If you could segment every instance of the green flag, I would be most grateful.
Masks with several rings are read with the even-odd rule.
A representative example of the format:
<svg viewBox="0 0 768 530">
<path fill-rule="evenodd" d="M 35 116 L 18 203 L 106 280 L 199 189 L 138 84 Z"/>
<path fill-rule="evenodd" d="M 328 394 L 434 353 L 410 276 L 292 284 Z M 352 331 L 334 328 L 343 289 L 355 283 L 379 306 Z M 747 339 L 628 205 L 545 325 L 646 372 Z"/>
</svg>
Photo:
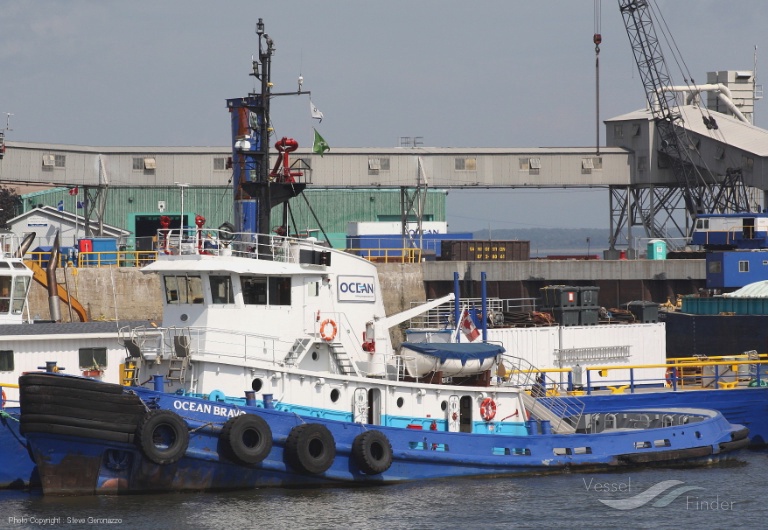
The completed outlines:
<svg viewBox="0 0 768 530">
<path fill-rule="evenodd" d="M 327 143 L 317 131 L 318 130 L 314 129 L 314 139 L 312 151 L 316 154 L 320 154 L 322 158 L 324 151 L 330 151 L 330 147 Z"/>
</svg>

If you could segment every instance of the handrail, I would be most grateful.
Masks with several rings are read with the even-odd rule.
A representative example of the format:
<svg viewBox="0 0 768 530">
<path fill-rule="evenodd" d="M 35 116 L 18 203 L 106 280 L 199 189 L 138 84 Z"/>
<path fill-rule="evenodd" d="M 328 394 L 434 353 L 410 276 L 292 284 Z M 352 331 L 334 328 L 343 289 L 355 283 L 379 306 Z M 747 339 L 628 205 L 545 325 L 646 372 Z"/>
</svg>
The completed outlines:
<svg viewBox="0 0 768 530">
<path fill-rule="evenodd" d="M 410 247 L 403 247 L 399 248 L 348 248 L 344 249 L 345 252 L 353 254 L 373 262 L 392 263 L 417 263 L 421 261 L 422 257 L 422 249 Z"/>
<path fill-rule="evenodd" d="M 79 251 L 73 262 L 69 256 L 59 254 L 57 266 L 62 268 L 68 264 L 79 268 L 90 267 L 141 267 L 157 260 L 158 256 L 158 252 L 153 250 L 149 251 L 143 250 L 114 250 L 110 251 L 89 252 Z M 27 252 L 24 257 L 25 261 L 34 263 L 40 267 L 45 268 L 50 258 L 50 252 L 45 252 L 38 251 L 34 252 Z"/>
<path fill-rule="evenodd" d="M 592 366 L 582 368 L 585 370 L 597 371 L 602 370 L 632 369 L 655 368 L 663 368 L 678 367 L 689 368 L 699 366 L 718 366 L 741 365 L 768 364 L 768 359 L 764 360 L 743 360 L 721 361 L 706 361 L 686 363 L 671 362 L 655 364 L 616 365 Z M 541 371 L 550 371 L 542 369 Z M 550 370 L 555 371 L 556 369 Z"/>
<path fill-rule="evenodd" d="M 558 373 L 567 375 L 566 380 L 559 382 L 546 378 L 546 386 L 548 390 L 556 389 L 572 394 L 584 393 L 589 394 L 598 389 L 607 389 L 613 392 L 620 393 L 628 389 L 630 393 L 634 393 L 638 386 L 659 386 L 663 385 L 673 391 L 679 388 L 687 390 L 713 388 L 736 388 L 739 382 L 749 380 L 749 386 L 761 386 L 768 385 L 768 368 L 759 368 L 764 365 L 768 365 L 768 359 L 764 354 L 758 359 L 739 359 L 707 360 L 692 358 L 670 359 L 665 363 L 639 364 L 593 365 L 579 367 L 586 379 L 585 384 L 579 385 L 574 382 L 575 371 L 573 367 L 517 367 L 506 371 L 506 377 L 512 379 L 514 375 L 521 375 Z M 664 375 L 644 378 L 637 371 L 665 368 Z M 629 377 L 621 377 L 614 379 L 606 379 L 609 373 L 628 369 Z M 738 366 L 745 365 L 752 367 L 749 374 L 739 372 Z M 722 373 L 718 367 L 730 367 L 733 373 Z M 594 373 L 600 373 L 601 378 L 598 383 L 592 379 Z M 706 367 L 714 368 L 710 373 L 704 372 Z"/>
</svg>

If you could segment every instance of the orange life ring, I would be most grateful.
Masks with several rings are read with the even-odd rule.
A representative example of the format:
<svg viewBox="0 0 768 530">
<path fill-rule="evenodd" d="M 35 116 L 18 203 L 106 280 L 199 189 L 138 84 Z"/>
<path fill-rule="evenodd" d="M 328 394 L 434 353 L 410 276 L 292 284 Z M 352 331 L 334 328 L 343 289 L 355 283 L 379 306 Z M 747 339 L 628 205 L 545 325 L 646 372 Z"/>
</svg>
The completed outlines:
<svg viewBox="0 0 768 530">
<path fill-rule="evenodd" d="M 337 326 L 334 320 L 330 319 L 326 319 L 321 323 L 320 328 L 320 336 L 324 341 L 329 342 L 333 340 L 336 336 L 337 332 Z M 326 333 L 326 328 L 329 324 L 331 327 L 330 333 Z"/>
<path fill-rule="evenodd" d="M 492 398 L 489 397 L 484 399 L 480 406 L 480 412 L 481 418 L 485 421 L 491 421 L 495 417 L 496 411 L 496 404 Z"/>
<path fill-rule="evenodd" d="M 671 367 L 666 369 L 665 378 L 667 386 L 672 386 L 672 381 L 675 374 L 675 368 Z"/>
<path fill-rule="evenodd" d="M 4 389 L 1 392 L 1 400 L 2 400 L 0 409 L 1 408 L 5 409 L 7 399 L 6 396 Z"/>
</svg>

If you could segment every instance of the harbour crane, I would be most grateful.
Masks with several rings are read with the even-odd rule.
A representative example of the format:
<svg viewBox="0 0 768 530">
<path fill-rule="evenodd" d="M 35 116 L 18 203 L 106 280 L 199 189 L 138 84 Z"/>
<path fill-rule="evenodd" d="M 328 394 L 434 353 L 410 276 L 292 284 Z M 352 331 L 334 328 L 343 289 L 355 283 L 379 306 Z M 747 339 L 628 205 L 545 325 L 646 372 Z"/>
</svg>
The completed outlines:
<svg viewBox="0 0 768 530">
<path fill-rule="evenodd" d="M 657 215 L 665 212 L 682 236 L 688 237 L 690 229 L 680 227 L 671 214 L 682 201 L 686 212 L 686 225 L 692 228 L 694 219 L 700 214 L 730 211 L 748 212 L 750 207 L 739 171 L 731 171 L 719 181 L 707 171 L 700 172 L 686 147 L 692 143 L 686 140 L 686 131 L 682 125 L 682 117 L 675 92 L 670 89 L 672 85 L 660 44 L 653 23 L 649 0 L 619 0 L 619 6 L 648 103 L 659 140 L 658 149 L 668 163 L 676 182 L 676 186 L 634 190 L 635 204 L 640 205 L 639 212 L 648 237 L 667 237 L 663 226 L 658 223 Z M 717 125 L 713 117 L 702 116 L 706 123 L 710 122 L 713 130 Z"/>
</svg>

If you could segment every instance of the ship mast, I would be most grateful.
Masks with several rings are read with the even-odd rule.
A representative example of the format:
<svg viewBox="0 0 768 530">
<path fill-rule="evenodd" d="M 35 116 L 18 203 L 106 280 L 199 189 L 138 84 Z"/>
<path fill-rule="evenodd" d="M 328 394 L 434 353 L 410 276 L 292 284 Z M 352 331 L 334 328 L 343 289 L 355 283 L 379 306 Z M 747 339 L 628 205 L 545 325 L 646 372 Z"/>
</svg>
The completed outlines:
<svg viewBox="0 0 768 530">
<path fill-rule="evenodd" d="M 265 31 L 263 19 L 259 18 L 256 29 L 259 41 L 258 59 L 253 58 L 251 75 L 260 81 L 260 93 L 252 92 L 246 97 L 226 100 L 231 114 L 233 189 L 236 233 L 270 234 L 271 209 L 299 195 L 306 187 L 305 183 L 296 182 L 293 178 L 285 179 L 270 172 L 269 154 L 271 125 L 270 116 L 270 99 L 275 96 L 312 94 L 308 91 L 301 91 L 301 84 L 296 92 L 284 93 L 272 93 L 271 58 L 275 51 L 274 41 Z"/>
</svg>

